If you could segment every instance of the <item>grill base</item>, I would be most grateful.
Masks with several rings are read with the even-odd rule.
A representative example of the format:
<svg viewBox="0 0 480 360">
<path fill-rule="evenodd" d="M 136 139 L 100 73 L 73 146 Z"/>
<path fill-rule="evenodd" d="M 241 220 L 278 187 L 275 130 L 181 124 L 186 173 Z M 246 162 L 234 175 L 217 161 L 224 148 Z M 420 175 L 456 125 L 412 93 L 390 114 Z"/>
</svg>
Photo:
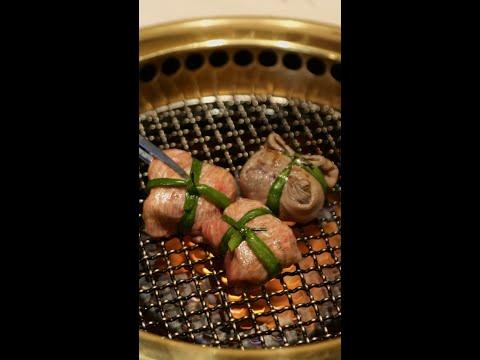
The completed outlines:
<svg viewBox="0 0 480 360">
<path fill-rule="evenodd" d="M 303 265 L 294 265 L 265 285 L 238 296 L 230 295 L 220 261 L 205 249 L 193 243 L 189 237 L 154 240 L 142 233 L 141 207 L 139 217 L 139 265 L 140 329 L 170 338 L 219 347 L 244 348 L 274 348 L 321 341 L 340 336 L 341 300 L 340 277 L 341 263 L 341 216 L 340 199 L 341 189 L 339 185 L 329 194 L 324 216 L 312 224 L 293 227 L 304 258 Z M 297 152 L 324 155 L 340 166 L 341 114 L 329 106 L 322 106 L 306 101 L 281 97 L 253 95 L 223 95 L 180 101 L 140 115 L 140 133 L 162 149 L 177 148 L 191 152 L 194 157 L 228 169 L 236 176 L 250 156 L 262 145 L 270 132 L 275 131 Z M 140 163 L 139 178 L 139 197 L 141 206 L 146 196 L 145 190 L 147 166 Z M 312 283 L 309 279 L 313 271 L 319 274 L 321 280 Z M 305 318 L 306 310 L 315 316 Z"/>
</svg>

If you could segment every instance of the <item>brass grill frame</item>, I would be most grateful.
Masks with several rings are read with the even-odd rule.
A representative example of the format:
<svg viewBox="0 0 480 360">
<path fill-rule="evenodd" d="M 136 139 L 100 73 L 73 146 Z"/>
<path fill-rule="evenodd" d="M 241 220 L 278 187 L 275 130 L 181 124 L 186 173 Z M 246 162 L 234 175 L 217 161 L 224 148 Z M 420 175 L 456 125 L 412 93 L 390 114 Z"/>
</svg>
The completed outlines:
<svg viewBox="0 0 480 360">
<path fill-rule="evenodd" d="M 198 98 L 223 99 L 234 93 L 233 102 L 241 105 L 241 99 L 256 94 L 262 98 L 271 93 L 277 98 L 298 98 L 311 103 L 329 104 L 340 109 L 340 83 L 327 71 L 340 61 L 339 29 L 327 26 L 284 19 L 256 19 L 232 18 L 221 19 L 198 20 L 173 24 L 147 29 L 141 33 L 140 50 L 140 64 L 154 63 L 159 64 L 169 56 L 179 57 L 181 66 L 185 67 L 185 57 L 194 52 L 204 53 L 205 58 L 217 49 L 225 49 L 231 59 L 233 54 L 240 49 L 249 49 L 253 54 L 253 58 L 257 59 L 262 49 L 273 49 L 281 59 L 286 54 L 297 53 L 302 62 L 301 68 L 296 70 L 288 69 L 278 61 L 275 66 L 268 68 L 262 67 L 256 60 L 246 66 L 240 66 L 231 61 L 221 69 L 215 68 L 208 64 L 193 72 L 183 68 L 172 76 L 167 74 L 157 73 L 152 82 L 140 86 L 140 114 L 148 114 L 170 112 L 196 105 L 191 102 Z M 140 331 L 141 357 L 150 358 L 154 352 L 156 357 L 163 357 L 168 351 L 170 358 L 178 358 L 179 351 L 175 341 L 165 340 L 158 336 Z M 322 349 L 321 354 L 327 359 L 339 357 L 340 338 L 296 347 L 307 354 L 315 349 Z M 318 76 L 309 72 L 305 65 L 308 58 L 319 57 L 326 63 L 326 73 Z M 197 247 L 186 247 L 184 242 L 181 248 L 168 252 L 165 248 L 160 256 L 167 257 L 173 253 L 184 253 L 189 260 L 188 252 Z M 208 156 L 203 159 L 225 167 L 236 173 L 241 169 Z M 230 71 L 238 81 L 219 81 Z M 196 346 L 200 357 L 211 357 L 212 352 L 203 353 L 202 347 Z M 218 359 L 227 354 L 226 349 L 215 349 Z M 189 331 L 190 341 L 195 341 L 194 331 Z M 182 299 L 177 288 L 175 288 L 176 300 Z M 168 266 L 169 275 L 173 275 L 174 267 Z M 173 284 L 182 284 L 181 280 L 177 281 L 172 277 Z M 194 279 L 195 287 L 199 290 L 198 279 Z M 169 352 L 169 348 L 177 348 L 176 353 Z M 254 356 L 255 350 L 248 350 L 249 355 Z M 322 236 L 328 239 L 329 235 L 322 231 Z M 161 139 L 153 137 L 157 142 L 161 146 Z M 199 101 L 201 107 L 209 102 Z M 334 266 L 340 266 L 340 262 L 336 260 Z M 275 349 L 272 353 L 288 349 Z M 247 74 L 257 73 L 255 78 Z M 209 318 L 208 326 L 213 326 Z M 242 81 L 245 75 L 248 81 Z M 317 264 L 317 270 L 323 267 Z M 305 328 L 302 332 L 305 340 Z M 337 249 L 329 247 L 328 251 Z M 213 77 L 207 74 L 216 73 Z M 185 145 L 178 143 L 179 148 Z M 266 82 L 259 87 L 261 81 Z M 264 351 L 262 358 L 267 356 Z M 159 89 L 159 84 L 165 85 Z"/>
</svg>

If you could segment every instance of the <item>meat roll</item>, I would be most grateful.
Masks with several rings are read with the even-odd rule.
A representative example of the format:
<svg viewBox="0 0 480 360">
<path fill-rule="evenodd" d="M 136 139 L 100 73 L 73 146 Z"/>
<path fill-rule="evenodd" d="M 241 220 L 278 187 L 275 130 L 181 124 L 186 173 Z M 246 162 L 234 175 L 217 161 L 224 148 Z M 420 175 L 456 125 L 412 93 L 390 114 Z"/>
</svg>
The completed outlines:
<svg viewBox="0 0 480 360">
<path fill-rule="evenodd" d="M 254 154 L 243 167 L 240 176 L 240 188 L 244 197 L 257 200 L 268 205 L 277 216 L 282 220 L 306 223 L 316 218 L 324 206 L 327 189 L 335 186 L 340 172 L 334 163 L 321 155 L 301 155 L 294 152 L 277 133 L 271 133 L 268 137 L 264 148 Z"/>
<path fill-rule="evenodd" d="M 225 209 L 224 214 L 238 224 L 249 214 L 257 211 L 258 215 L 250 217 L 252 219 L 243 226 L 249 228 L 240 230 L 237 235 L 244 236 L 243 240 L 231 235 L 228 245 L 224 244 L 227 231 L 233 232 L 231 222 L 224 221 L 225 217 L 218 219 L 212 219 L 206 222 L 202 228 L 205 240 L 211 247 L 224 254 L 224 265 L 229 285 L 239 288 L 247 284 L 261 284 L 280 272 L 282 268 L 298 262 L 301 258 L 301 254 L 297 246 L 294 234 L 290 227 L 277 218 L 261 203 L 257 201 L 244 198 L 240 198 Z M 248 238 L 248 231 L 254 232 L 263 244 L 259 249 L 254 241 Z M 236 248 L 232 250 L 232 242 L 236 244 Z M 271 263 L 264 263 L 273 260 Z"/>
<path fill-rule="evenodd" d="M 185 220 L 185 214 L 186 200 L 187 186 L 159 186 L 152 188 L 143 205 L 143 217 L 146 233 L 154 237 L 166 237 L 179 232 L 179 223 Z M 226 169 L 206 163 L 202 164 L 195 160 L 201 167 L 198 183 L 206 185 L 223 194 L 231 203 L 237 199 L 237 185 L 234 178 Z M 190 207 L 195 207 L 191 226 L 187 229 L 181 230 L 193 236 L 201 235 L 203 225 L 207 220 L 218 219 L 222 216 L 221 209 L 205 196 L 199 194 L 197 202 L 191 200 Z M 182 179 L 178 174 L 160 160 L 154 159 L 148 168 L 148 177 L 150 181 L 156 179 Z M 193 160 L 190 153 L 176 149 L 169 149 L 164 152 L 190 175 Z"/>
</svg>

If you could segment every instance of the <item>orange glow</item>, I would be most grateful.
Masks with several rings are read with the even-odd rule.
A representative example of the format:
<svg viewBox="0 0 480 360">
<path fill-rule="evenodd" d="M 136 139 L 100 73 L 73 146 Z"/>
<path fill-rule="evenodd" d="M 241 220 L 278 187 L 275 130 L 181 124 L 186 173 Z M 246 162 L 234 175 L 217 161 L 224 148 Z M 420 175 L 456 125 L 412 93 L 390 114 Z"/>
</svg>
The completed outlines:
<svg viewBox="0 0 480 360">
<path fill-rule="evenodd" d="M 331 222 L 325 223 L 323 226 L 324 231 L 328 234 L 329 233 L 333 233 L 337 231 L 338 231 L 338 227 L 336 223 L 337 222 L 332 221 Z"/>
<path fill-rule="evenodd" d="M 239 319 L 244 317 L 248 315 L 248 308 L 244 305 L 232 305 L 231 307 L 231 311 L 232 315 L 235 319 Z"/>
<path fill-rule="evenodd" d="M 330 246 L 335 247 L 340 246 L 341 242 L 341 237 L 340 235 L 336 235 L 329 238 L 329 242 Z"/>
<path fill-rule="evenodd" d="M 313 239 L 309 241 L 313 251 L 319 251 L 327 248 L 325 240 L 321 239 Z"/>
<path fill-rule="evenodd" d="M 243 297 L 241 296 L 243 295 L 238 295 L 228 294 L 227 298 L 229 302 L 237 302 L 241 301 Z"/>
<path fill-rule="evenodd" d="M 312 224 L 305 226 L 303 229 L 305 235 L 308 236 L 320 236 L 321 232 L 318 226 L 314 225 L 315 224 Z"/>
<path fill-rule="evenodd" d="M 269 311 L 270 309 L 265 299 L 261 299 L 257 301 L 252 305 L 252 310 L 255 315 L 257 315 L 261 314 L 266 311 Z"/>
</svg>

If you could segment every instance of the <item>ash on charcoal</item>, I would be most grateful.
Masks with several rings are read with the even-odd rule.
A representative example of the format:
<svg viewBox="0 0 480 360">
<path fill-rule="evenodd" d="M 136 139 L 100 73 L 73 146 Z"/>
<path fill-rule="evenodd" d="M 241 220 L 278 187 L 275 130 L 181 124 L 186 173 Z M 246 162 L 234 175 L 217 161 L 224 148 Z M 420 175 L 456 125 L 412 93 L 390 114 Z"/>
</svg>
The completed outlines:
<svg viewBox="0 0 480 360">
<path fill-rule="evenodd" d="M 203 314 L 199 315 L 194 315 L 189 317 L 189 320 L 191 324 L 194 329 L 199 329 L 203 327 L 208 325 L 207 319 L 205 315 Z"/>
<path fill-rule="evenodd" d="M 323 317 L 331 317 L 337 315 L 338 313 L 336 306 L 334 305 L 332 301 L 328 301 L 319 305 L 319 309 L 320 313 Z"/>
<path fill-rule="evenodd" d="M 184 273 L 174 274 L 174 279 L 177 281 L 190 279 L 191 277 L 191 275 Z"/>
<path fill-rule="evenodd" d="M 213 343 L 215 341 L 213 335 L 212 336 L 211 332 L 201 332 L 203 333 L 196 334 L 195 337 L 195 341 L 196 343 L 208 345 Z"/>
<path fill-rule="evenodd" d="M 182 283 L 178 285 L 178 289 L 180 296 L 187 296 L 195 292 L 195 286 L 193 282 L 192 280 L 192 282 Z"/>
<path fill-rule="evenodd" d="M 206 278 L 199 281 L 200 290 L 203 291 L 211 289 L 210 279 L 208 278 Z"/>
<path fill-rule="evenodd" d="M 225 341 L 231 337 L 233 336 L 233 334 L 232 329 L 224 326 L 225 327 L 217 327 L 215 330 L 216 333 L 219 340 L 223 342 L 224 341 Z"/>
<path fill-rule="evenodd" d="M 224 320 L 223 319 L 221 315 L 221 311 L 220 310 L 216 310 L 210 314 L 210 319 L 213 324 L 220 323 Z"/>
<path fill-rule="evenodd" d="M 200 310 L 202 308 L 200 300 L 198 297 L 193 297 L 189 299 L 188 299 L 186 303 L 185 308 L 186 312 L 188 313 Z"/>
<path fill-rule="evenodd" d="M 262 347 L 262 345 L 260 337 L 256 336 L 257 337 L 249 338 L 242 340 L 242 345 L 246 348 L 258 348 Z"/>
<path fill-rule="evenodd" d="M 283 345 L 283 340 L 281 335 L 278 331 L 268 335 L 264 335 L 265 345 L 268 347 L 279 347 L 279 346 Z M 269 328 L 264 325 L 263 325 L 259 328 L 262 330 L 269 330 L 267 329 Z"/>
<path fill-rule="evenodd" d="M 339 299 L 336 299 L 335 303 L 338 308 L 341 309 L 341 298 L 337 298 Z"/>
<path fill-rule="evenodd" d="M 219 295 L 209 294 L 205 297 L 206 304 L 211 306 L 215 306 L 216 305 L 220 302 L 218 296 Z"/>
<path fill-rule="evenodd" d="M 173 318 L 176 316 L 181 314 L 181 308 L 177 304 L 173 304 L 169 303 L 171 304 L 166 304 L 163 306 L 163 310 L 167 319 Z"/>
<path fill-rule="evenodd" d="M 157 245 L 152 243 L 148 243 L 150 244 L 145 244 L 143 248 L 144 248 L 145 251 L 147 256 L 149 257 L 157 255 L 159 253 L 159 249 Z"/>
<path fill-rule="evenodd" d="M 326 268 L 322 269 L 322 271 L 328 281 L 332 281 L 337 280 L 340 276 L 340 272 L 338 268 L 334 267 L 332 268 Z"/>
<path fill-rule="evenodd" d="M 155 276 L 155 282 L 157 285 L 158 286 L 162 286 L 168 284 L 169 284 L 172 282 L 169 274 L 167 273 L 160 273 L 156 272 L 154 276 Z"/>
<path fill-rule="evenodd" d="M 187 331 L 187 326 L 184 320 L 182 319 L 178 319 L 173 321 L 168 322 L 168 326 L 170 331 L 181 333 Z"/>
<path fill-rule="evenodd" d="M 139 289 L 144 290 L 149 290 L 152 286 L 151 280 L 150 282 L 145 275 L 139 279 Z"/>
<path fill-rule="evenodd" d="M 340 249 L 336 249 L 334 252 L 335 255 L 339 262 L 340 260 L 341 262 L 341 251 Z"/>
<path fill-rule="evenodd" d="M 139 296 L 140 304 L 146 304 L 150 303 L 153 299 L 153 295 L 147 292 L 143 292 L 145 293 L 140 293 Z"/>
<path fill-rule="evenodd" d="M 163 289 L 158 291 L 159 295 L 159 299 L 162 301 L 166 301 L 175 299 L 177 297 L 176 294 L 176 293 L 173 287 L 167 287 Z"/>
<path fill-rule="evenodd" d="M 152 283 L 149 278 L 148 276 L 143 276 L 138 279 L 138 285 L 140 289 L 144 290 L 149 289 L 152 287 Z"/>
<path fill-rule="evenodd" d="M 298 343 L 299 339 L 300 341 L 302 337 L 301 330 L 298 328 L 294 328 L 296 329 L 293 329 L 285 331 L 285 336 L 287 340 L 288 344 L 292 345 Z"/>
<path fill-rule="evenodd" d="M 333 296 L 337 297 L 341 295 L 341 283 L 337 283 L 332 286 L 332 292 Z"/>
<path fill-rule="evenodd" d="M 331 214 L 330 209 L 326 208 L 322 208 L 319 213 L 317 217 L 317 218 L 323 222 L 325 222 L 329 221 L 333 219 L 333 215 Z"/>
</svg>

